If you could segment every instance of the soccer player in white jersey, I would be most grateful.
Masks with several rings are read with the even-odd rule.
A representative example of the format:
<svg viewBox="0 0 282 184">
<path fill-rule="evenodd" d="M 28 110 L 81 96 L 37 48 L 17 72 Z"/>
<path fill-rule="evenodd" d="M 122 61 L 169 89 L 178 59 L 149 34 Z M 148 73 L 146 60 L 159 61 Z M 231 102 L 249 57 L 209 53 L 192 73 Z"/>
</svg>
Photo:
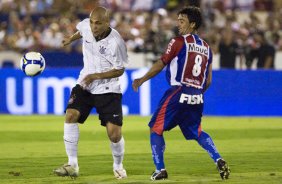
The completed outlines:
<svg viewBox="0 0 282 184">
<path fill-rule="evenodd" d="M 83 58 L 84 66 L 80 73 L 76 86 L 72 90 L 66 111 L 64 127 L 64 139 L 65 147 L 69 162 L 53 171 L 59 176 L 64 176 L 77 177 L 79 173 L 78 159 L 77 155 L 79 135 L 79 128 L 78 123 L 83 124 L 89 115 L 92 108 L 96 108 L 102 126 L 106 127 L 108 137 L 111 142 L 110 145 L 112 151 L 113 161 L 113 168 L 114 174 L 117 179 L 122 179 L 128 177 L 122 163 L 124 155 L 124 139 L 122 135 L 122 122 L 123 118 L 121 101 L 122 97 L 119 78 L 124 72 L 125 66 L 128 62 L 127 52 L 125 43 L 118 32 L 109 25 L 110 19 L 108 10 L 103 7 L 96 7 L 91 13 L 89 17 L 77 24 L 77 32 L 70 37 L 63 39 L 63 45 L 65 46 L 78 39 L 82 38 Z"/>
</svg>

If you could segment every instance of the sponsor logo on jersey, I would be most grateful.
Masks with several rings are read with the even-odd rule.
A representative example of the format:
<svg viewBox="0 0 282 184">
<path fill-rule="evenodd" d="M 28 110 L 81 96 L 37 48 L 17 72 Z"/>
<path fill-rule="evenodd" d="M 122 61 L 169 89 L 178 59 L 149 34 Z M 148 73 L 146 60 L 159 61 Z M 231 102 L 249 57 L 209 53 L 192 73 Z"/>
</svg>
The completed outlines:
<svg viewBox="0 0 282 184">
<path fill-rule="evenodd" d="M 185 77 L 185 82 L 194 84 L 199 85 L 201 84 L 199 80 L 192 79 L 186 78 Z"/>
<path fill-rule="evenodd" d="M 168 45 L 166 52 L 166 54 L 169 54 L 171 51 L 172 45 L 174 44 L 175 40 L 176 39 L 172 39 Z"/>
<path fill-rule="evenodd" d="M 203 54 L 208 55 L 208 49 L 205 47 L 194 44 L 188 44 L 188 51 L 191 51 Z"/>
<path fill-rule="evenodd" d="M 192 105 L 198 104 L 202 104 L 203 102 L 203 96 L 202 94 L 198 95 L 193 95 L 183 94 L 182 92 L 179 102 L 182 103 L 186 103 Z"/>
</svg>

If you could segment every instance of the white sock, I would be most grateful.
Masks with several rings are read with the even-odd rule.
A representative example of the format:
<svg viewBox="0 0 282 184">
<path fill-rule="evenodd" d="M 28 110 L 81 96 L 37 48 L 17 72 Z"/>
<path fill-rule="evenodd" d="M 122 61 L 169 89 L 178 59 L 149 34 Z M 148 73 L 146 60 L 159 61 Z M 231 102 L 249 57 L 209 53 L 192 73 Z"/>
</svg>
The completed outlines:
<svg viewBox="0 0 282 184">
<path fill-rule="evenodd" d="M 124 155 L 125 150 L 124 149 L 125 142 L 123 136 L 120 141 L 116 143 L 111 142 L 111 146 L 113 158 L 114 163 L 113 164 L 113 169 L 116 170 L 123 169 L 123 165 L 122 163 Z"/>
<path fill-rule="evenodd" d="M 64 123 L 64 139 L 65 147 L 68 158 L 68 164 L 76 168 L 78 168 L 78 163 L 77 154 L 78 148 L 77 150 L 78 145 L 79 135 L 79 130 L 78 123 Z"/>
</svg>

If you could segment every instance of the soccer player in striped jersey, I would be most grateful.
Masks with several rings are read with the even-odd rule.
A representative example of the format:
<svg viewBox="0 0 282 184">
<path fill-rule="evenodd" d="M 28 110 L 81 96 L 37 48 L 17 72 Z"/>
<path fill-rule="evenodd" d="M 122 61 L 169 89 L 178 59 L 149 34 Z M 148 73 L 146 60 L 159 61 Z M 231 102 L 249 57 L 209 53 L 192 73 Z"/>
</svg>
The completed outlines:
<svg viewBox="0 0 282 184">
<path fill-rule="evenodd" d="M 79 173 L 78 160 L 77 156 L 79 133 L 78 123 L 83 124 L 91 112 L 92 108 L 96 108 L 102 126 L 106 126 L 107 134 L 110 140 L 110 146 L 112 151 L 113 161 L 113 170 L 114 174 L 117 179 L 122 179 L 127 177 L 126 171 L 123 167 L 124 147 L 125 143 L 122 134 L 122 125 L 123 121 L 122 106 L 121 102 L 122 98 L 121 89 L 119 78 L 124 72 L 128 59 L 125 42 L 117 31 L 110 27 L 110 22 L 109 11 L 103 7 L 97 7 L 91 12 L 90 17 L 80 22 L 76 27 L 78 31 L 70 37 L 63 40 L 63 45 L 67 45 L 78 39 L 82 39 L 83 60 L 84 66 L 80 73 L 77 84 L 72 90 L 70 99 L 67 107 L 64 126 L 64 139 L 65 147 L 68 158 L 68 163 L 54 170 L 54 173 L 60 176 L 64 176 L 77 177 Z"/>
<path fill-rule="evenodd" d="M 160 180 L 167 179 L 168 175 L 165 168 L 164 159 L 165 143 L 163 135 L 163 131 L 169 131 L 178 125 L 187 140 L 196 140 L 202 148 L 206 150 L 217 166 L 222 179 L 228 179 L 230 171 L 226 161 L 220 156 L 212 139 L 207 133 L 202 130 L 201 125 L 201 120 L 203 109 L 204 99 L 203 95 L 210 85 L 212 78 L 212 50 L 208 44 L 195 33 L 200 26 L 202 21 L 200 8 L 194 7 L 186 7 L 178 12 L 178 28 L 180 36 L 176 37 L 170 41 L 165 52 L 162 56 L 143 77 L 134 80 L 132 85 L 134 90 L 137 91 L 139 86 L 159 73 L 166 65 L 166 73 L 167 79 L 171 87 L 167 90 L 161 99 L 158 106 L 149 123 L 150 131 L 150 140 L 153 158 L 156 168 L 151 177 L 152 180 Z"/>
</svg>

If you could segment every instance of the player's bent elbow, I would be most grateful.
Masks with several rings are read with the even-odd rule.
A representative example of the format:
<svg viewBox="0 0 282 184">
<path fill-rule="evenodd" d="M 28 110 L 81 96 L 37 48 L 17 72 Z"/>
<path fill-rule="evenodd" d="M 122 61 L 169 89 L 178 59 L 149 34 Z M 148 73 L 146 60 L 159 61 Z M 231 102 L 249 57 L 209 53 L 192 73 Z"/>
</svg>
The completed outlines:
<svg viewBox="0 0 282 184">
<path fill-rule="evenodd" d="M 207 81 L 207 82 L 204 88 L 204 92 L 208 89 L 211 83 L 211 81 Z"/>
</svg>

